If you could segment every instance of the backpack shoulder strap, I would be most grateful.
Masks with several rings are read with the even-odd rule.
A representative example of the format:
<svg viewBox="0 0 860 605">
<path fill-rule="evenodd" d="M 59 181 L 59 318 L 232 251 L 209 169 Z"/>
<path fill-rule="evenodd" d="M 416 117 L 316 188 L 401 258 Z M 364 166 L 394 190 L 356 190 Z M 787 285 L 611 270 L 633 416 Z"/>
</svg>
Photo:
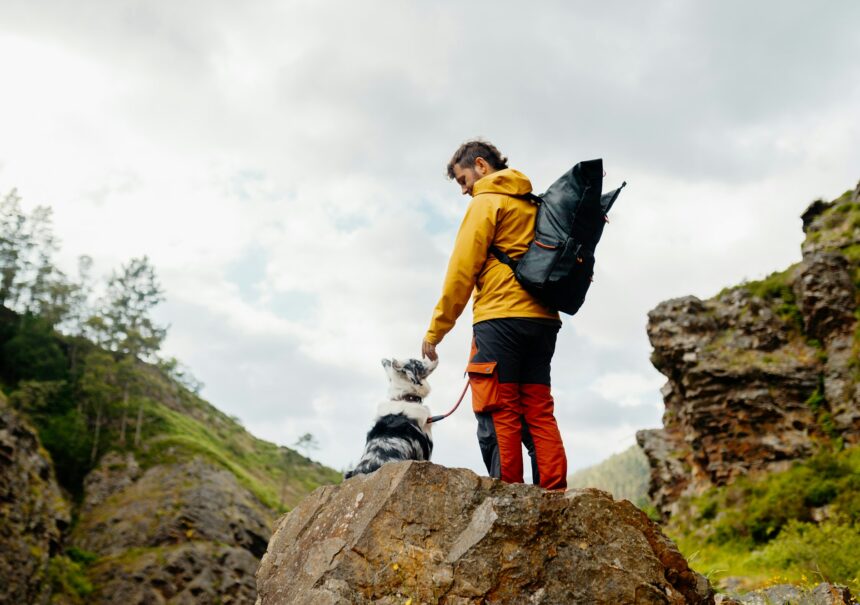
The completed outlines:
<svg viewBox="0 0 860 605">
<path fill-rule="evenodd" d="M 520 261 L 513 259 L 508 255 L 500 250 L 497 246 L 491 245 L 488 250 L 493 255 L 501 262 L 515 271 Z M 506 194 L 502 194 L 511 197 L 524 200 L 539 206 L 543 201 L 541 197 L 532 192 L 522 195 Z"/>
<path fill-rule="evenodd" d="M 511 259 L 510 256 L 503 252 L 497 247 L 495 245 L 491 245 L 488 249 L 490 253 L 496 257 L 499 261 L 515 270 L 519 262 L 519 261 Z"/>
</svg>

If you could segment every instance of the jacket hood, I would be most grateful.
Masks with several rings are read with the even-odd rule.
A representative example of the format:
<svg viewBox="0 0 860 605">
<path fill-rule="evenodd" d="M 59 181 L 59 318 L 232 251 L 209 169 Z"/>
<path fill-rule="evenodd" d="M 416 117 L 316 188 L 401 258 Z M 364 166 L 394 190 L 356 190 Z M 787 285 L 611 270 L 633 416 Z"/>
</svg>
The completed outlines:
<svg viewBox="0 0 860 605">
<path fill-rule="evenodd" d="M 514 169 L 507 168 L 490 174 L 475 182 L 473 186 L 473 196 L 483 193 L 495 193 L 511 195 L 524 195 L 532 192 L 532 186 L 528 178 L 520 172 Z"/>
</svg>

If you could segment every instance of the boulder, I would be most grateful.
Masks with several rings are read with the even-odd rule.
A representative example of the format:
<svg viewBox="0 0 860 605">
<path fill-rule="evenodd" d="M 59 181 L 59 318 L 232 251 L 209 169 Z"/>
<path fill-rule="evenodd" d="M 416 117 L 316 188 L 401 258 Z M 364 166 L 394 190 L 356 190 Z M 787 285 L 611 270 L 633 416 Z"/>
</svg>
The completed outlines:
<svg viewBox="0 0 860 605">
<path fill-rule="evenodd" d="M 0 397 L 0 554 L 0 604 L 36 604 L 47 603 L 50 596 L 50 583 L 46 577 L 50 556 L 59 551 L 63 532 L 69 522 L 69 509 L 56 482 L 50 457 L 41 447 L 36 432 Z"/>
<path fill-rule="evenodd" d="M 740 287 L 704 302 L 692 296 L 663 302 L 649 313 L 648 334 L 654 349 L 651 362 L 669 379 L 662 390 L 665 406 L 662 430 L 640 432 L 636 438 L 648 456 L 652 471 L 649 493 L 658 509 L 668 517 L 682 494 L 697 493 L 713 485 L 724 485 L 750 472 L 783 470 L 791 461 L 808 456 L 812 450 L 811 434 L 817 430 L 815 411 L 805 403 L 818 386 L 823 368 L 816 349 L 808 343 L 790 323 L 779 316 L 764 301 Z"/>
<path fill-rule="evenodd" d="M 222 543 L 243 548 L 259 558 L 265 551 L 273 515 L 247 490 L 240 485 L 232 473 L 215 467 L 199 458 L 183 463 L 153 466 L 134 481 L 129 480 L 129 463 L 134 468 L 133 459 L 116 458 L 109 458 L 87 478 L 86 485 L 97 490 L 86 492 L 84 503 L 98 503 L 89 507 L 81 517 L 71 536 L 73 545 L 103 556 L 117 555 L 128 549 L 203 540 Z M 109 470 L 117 461 L 121 462 L 119 469 Z"/>
<path fill-rule="evenodd" d="M 717 594 L 716 605 L 855 605 L 855 601 L 847 588 L 828 583 L 822 583 L 812 588 L 803 588 L 788 584 L 781 584 L 735 597 Z"/>
<path fill-rule="evenodd" d="M 254 575 L 269 538 L 274 514 L 236 480 L 235 475 L 200 458 L 150 467 L 143 473 L 132 455 L 111 453 L 87 476 L 80 518 L 70 537 L 72 545 L 99 554 L 99 559 L 87 572 L 95 589 L 88 602 L 94 605 L 121 603 L 160 603 L 180 605 L 252 605 L 256 598 Z"/>
<path fill-rule="evenodd" d="M 690 296 L 663 302 L 649 313 L 648 335 L 653 347 L 652 362 L 669 380 L 662 391 L 665 405 L 662 429 L 639 432 L 637 439 L 649 458 L 651 473 L 649 493 L 662 515 L 671 517 L 683 496 L 698 494 L 710 487 L 725 485 L 750 472 L 777 472 L 814 452 L 816 441 L 838 438 L 848 444 L 860 443 L 860 330 L 858 326 L 860 291 L 860 184 L 832 202 L 817 200 L 801 215 L 805 237 L 802 262 L 764 281 L 731 288 L 706 301 Z"/>
<path fill-rule="evenodd" d="M 659 527 L 628 501 L 615 501 L 609 494 L 593 489 L 550 492 L 537 487 L 482 478 L 465 469 L 450 469 L 424 462 L 389 463 L 373 474 L 356 476 L 340 485 L 321 487 L 280 520 L 256 575 L 260 605 L 312 604 L 319 605 L 411 604 L 428 603 L 452 605 L 522 603 L 556 605 L 575 602 L 591 605 L 713 603 L 713 595 L 706 578 L 692 571 L 673 543 L 662 534 Z"/>
<path fill-rule="evenodd" d="M 258 559 L 245 549 L 207 542 L 188 542 L 181 544 L 148 549 L 133 556 L 108 557 L 98 562 L 89 572 L 95 590 L 87 602 L 103 604 L 129 604 L 234 605 L 254 603 L 256 594 L 253 575 L 258 565 Z"/>
</svg>

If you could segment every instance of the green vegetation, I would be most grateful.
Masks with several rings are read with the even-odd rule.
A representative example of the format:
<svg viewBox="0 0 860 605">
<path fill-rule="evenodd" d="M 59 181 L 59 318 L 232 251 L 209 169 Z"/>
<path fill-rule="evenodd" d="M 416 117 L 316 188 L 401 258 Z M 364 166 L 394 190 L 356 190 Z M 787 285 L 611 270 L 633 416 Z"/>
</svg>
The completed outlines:
<svg viewBox="0 0 860 605">
<path fill-rule="evenodd" d="M 54 459 L 59 482 L 76 497 L 80 497 L 84 477 L 108 450 L 132 451 L 145 468 L 165 462 L 178 462 L 200 455 L 235 474 L 238 480 L 273 510 L 285 510 L 318 485 L 340 481 L 340 475 L 289 449 L 259 440 L 248 434 L 237 420 L 224 415 L 196 395 L 202 385 L 174 359 L 161 359 L 158 354 L 167 330 L 152 320 L 152 310 L 165 298 L 154 269 L 146 257 L 130 260 L 108 278 L 103 299 L 91 301 L 90 260 L 82 256 L 78 280 L 71 280 L 53 266 L 51 259 L 58 246 L 51 232 L 50 211 L 42 207 L 25 214 L 14 191 L 0 200 L 0 361 L 0 384 L 9 395 L 9 402 L 32 420 L 43 444 Z M 301 444 L 310 447 L 315 442 L 309 434 Z"/>
<path fill-rule="evenodd" d="M 158 353 L 167 329 L 154 323 L 151 312 L 165 297 L 153 268 L 146 257 L 132 259 L 108 278 L 102 299 L 92 300 L 91 260 L 81 257 L 78 279 L 72 280 L 53 266 L 52 257 L 58 246 L 51 232 L 50 210 L 41 207 L 28 214 L 23 211 L 15 191 L 0 200 L 0 399 L 24 414 L 38 431 L 41 443 L 53 459 L 58 482 L 79 502 L 85 477 L 108 451 L 132 452 L 145 470 L 155 465 L 182 462 L 199 456 L 233 473 L 241 484 L 273 511 L 286 511 L 316 487 L 340 481 L 340 474 L 290 449 L 254 438 L 234 419 L 222 413 L 196 395 L 203 385 L 174 359 L 162 359 Z M 93 589 L 87 569 L 106 562 L 85 551 L 72 549 L 51 558 L 45 579 L 51 584 L 56 602 L 84 604 Z M 310 450 L 316 442 L 310 434 L 299 444 Z"/>
<path fill-rule="evenodd" d="M 823 211 L 821 216 L 816 218 L 813 228 L 807 234 L 807 239 L 825 248 L 841 249 L 843 253 L 852 246 L 856 246 L 856 233 L 860 228 L 860 203 L 851 201 L 854 192 L 849 190 L 834 201 L 832 206 Z"/>
<path fill-rule="evenodd" d="M 758 281 L 747 282 L 743 286 L 750 294 L 763 300 L 773 305 L 774 311 L 780 318 L 788 324 L 802 330 L 803 326 L 803 320 L 802 315 L 798 307 L 795 295 L 791 285 L 795 265 L 781 272 L 775 272 L 763 279 Z"/>
<path fill-rule="evenodd" d="M 568 486 L 577 488 L 592 487 L 610 492 L 617 499 L 627 499 L 641 508 L 647 508 L 651 505 L 647 493 L 650 472 L 647 459 L 644 453 L 638 445 L 633 445 L 625 451 L 611 456 L 601 463 L 578 471 L 568 478 Z"/>
<path fill-rule="evenodd" d="M 87 566 L 95 559 L 85 560 L 77 559 L 67 552 L 67 555 L 54 556 L 49 561 L 47 573 L 47 578 L 52 588 L 52 592 L 55 596 L 52 602 L 65 603 L 73 605 L 84 605 L 88 602 L 87 597 L 93 592 L 94 588 L 87 575 Z M 62 595 L 63 599 L 57 600 L 58 595 Z"/>
<path fill-rule="evenodd" d="M 730 486 L 712 489 L 698 497 L 682 502 L 682 511 L 672 519 L 666 529 L 690 561 L 691 566 L 718 584 L 720 579 L 727 576 L 748 578 L 749 588 L 763 585 L 775 575 L 796 583 L 830 581 L 850 585 L 854 591 L 860 590 L 860 560 L 855 556 L 860 542 L 860 446 L 838 451 L 824 448 L 815 455 L 783 472 L 739 479 Z"/>
<path fill-rule="evenodd" d="M 201 456 L 233 473 L 242 485 L 251 491 L 268 507 L 282 511 L 292 507 L 305 495 L 320 485 L 340 482 L 341 478 L 338 473 L 308 459 L 294 451 L 255 438 L 234 422 L 198 398 L 192 405 L 201 405 L 210 408 L 202 418 L 177 412 L 160 403 L 150 402 L 145 407 L 147 418 L 147 448 L 141 452 L 141 459 L 144 466 Z"/>
</svg>

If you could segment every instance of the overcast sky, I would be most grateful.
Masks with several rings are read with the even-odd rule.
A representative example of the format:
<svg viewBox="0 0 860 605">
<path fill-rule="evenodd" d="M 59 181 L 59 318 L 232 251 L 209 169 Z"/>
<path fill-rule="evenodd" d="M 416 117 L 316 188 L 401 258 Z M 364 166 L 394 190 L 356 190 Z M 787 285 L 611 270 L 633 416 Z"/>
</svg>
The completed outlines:
<svg viewBox="0 0 860 605">
<path fill-rule="evenodd" d="M 650 366 L 645 314 L 663 299 L 689 294 L 705 297 L 741 280 L 759 278 L 800 259 L 801 212 L 815 197 L 834 198 L 860 180 L 860 2 L 740 1 L 702 2 L 463 2 L 443 1 L 163 2 L 2 0 L 0 9 L 0 194 L 17 187 L 26 207 L 53 206 L 63 268 L 73 272 L 77 255 L 91 254 L 101 275 L 134 256 L 150 255 L 169 297 L 157 316 L 171 327 L 164 351 L 181 359 L 205 385 L 203 396 L 259 436 L 288 446 L 308 431 L 320 441 L 314 457 L 339 470 L 357 461 L 376 407 L 387 391 L 381 357 L 418 355 L 467 199 L 444 176 L 445 163 L 461 141 L 480 135 L 495 143 L 540 192 L 578 160 L 603 157 L 610 187 L 628 181 L 598 249 L 595 281 L 582 312 L 565 320 L 552 367 L 556 409 L 573 471 L 632 445 L 636 429 L 660 426 L 662 376 Z M 446 410 L 460 392 L 472 321 L 467 312 L 439 348 L 441 366 L 432 377 L 434 412 Z M 435 428 L 434 461 L 483 471 L 468 404 Z"/>
</svg>

